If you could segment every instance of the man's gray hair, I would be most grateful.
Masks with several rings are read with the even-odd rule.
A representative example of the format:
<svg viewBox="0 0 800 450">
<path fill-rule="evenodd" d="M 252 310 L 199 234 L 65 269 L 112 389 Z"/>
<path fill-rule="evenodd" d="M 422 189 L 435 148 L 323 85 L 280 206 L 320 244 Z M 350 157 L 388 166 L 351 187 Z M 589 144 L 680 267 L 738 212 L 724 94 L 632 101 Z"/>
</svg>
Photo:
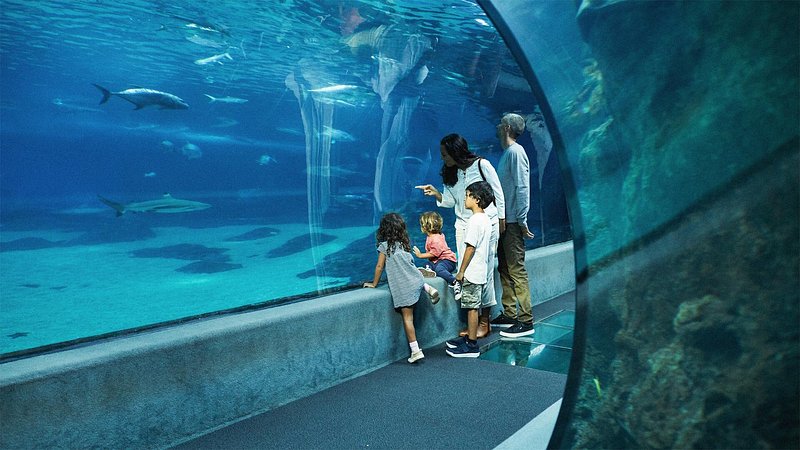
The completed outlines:
<svg viewBox="0 0 800 450">
<path fill-rule="evenodd" d="M 514 113 L 510 113 L 503 116 L 501 120 L 501 123 L 509 126 L 513 138 L 515 138 L 521 135 L 525 130 L 525 119 L 521 116 Z"/>
</svg>

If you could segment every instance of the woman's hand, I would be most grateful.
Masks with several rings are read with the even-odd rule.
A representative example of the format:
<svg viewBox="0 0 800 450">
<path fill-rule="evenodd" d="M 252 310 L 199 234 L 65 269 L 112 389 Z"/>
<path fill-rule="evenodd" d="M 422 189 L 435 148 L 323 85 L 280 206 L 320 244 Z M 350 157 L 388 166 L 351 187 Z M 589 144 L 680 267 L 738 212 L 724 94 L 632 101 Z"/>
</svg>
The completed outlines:
<svg viewBox="0 0 800 450">
<path fill-rule="evenodd" d="M 375 284 L 374 284 L 370 282 L 366 282 L 363 284 L 363 288 L 374 288 L 376 287 Z"/>
<path fill-rule="evenodd" d="M 424 195 L 428 196 L 432 196 L 436 197 L 437 201 L 441 201 L 442 197 L 441 193 L 432 185 L 428 184 L 426 185 L 419 185 L 414 188 L 422 190 Z"/>
</svg>

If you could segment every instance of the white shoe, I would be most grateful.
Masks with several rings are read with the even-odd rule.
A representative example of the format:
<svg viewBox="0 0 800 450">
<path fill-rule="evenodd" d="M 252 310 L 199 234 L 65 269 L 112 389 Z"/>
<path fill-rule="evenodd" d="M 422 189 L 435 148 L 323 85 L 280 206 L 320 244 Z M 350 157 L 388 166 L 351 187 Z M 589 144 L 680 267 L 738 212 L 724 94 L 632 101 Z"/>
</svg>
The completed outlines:
<svg viewBox="0 0 800 450">
<path fill-rule="evenodd" d="M 426 290 L 429 296 L 431 303 L 435 305 L 439 302 L 440 296 L 438 290 L 429 285 L 426 285 Z"/>
<path fill-rule="evenodd" d="M 451 289 L 452 288 L 454 292 L 454 298 L 456 301 L 460 301 L 462 296 L 462 283 L 455 281 L 453 284 L 449 285 Z"/>
<path fill-rule="evenodd" d="M 424 355 L 421 349 L 420 351 L 413 352 L 409 358 L 406 360 L 410 363 L 415 363 L 415 362 L 424 358 Z"/>
<path fill-rule="evenodd" d="M 435 271 L 427 267 L 418 267 L 418 269 L 425 279 L 426 278 L 434 278 L 437 276 Z"/>
</svg>

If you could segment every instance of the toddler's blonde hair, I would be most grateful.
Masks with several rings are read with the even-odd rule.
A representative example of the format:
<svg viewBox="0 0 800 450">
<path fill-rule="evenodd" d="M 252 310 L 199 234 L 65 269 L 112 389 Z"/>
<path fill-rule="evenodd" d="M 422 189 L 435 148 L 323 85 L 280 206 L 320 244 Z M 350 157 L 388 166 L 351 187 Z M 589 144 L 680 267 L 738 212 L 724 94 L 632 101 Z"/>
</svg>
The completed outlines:
<svg viewBox="0 0 800 450">
<path fill-rule="evenodd" d="M 426 233 L 433 234 L 437 234 L 441 233 L 442 228 L 443 224 L 443 220 L 440 214 L 434 211 L 429 211 L 422 214 L 419 219 L 421 230 Z"/>
</svg>

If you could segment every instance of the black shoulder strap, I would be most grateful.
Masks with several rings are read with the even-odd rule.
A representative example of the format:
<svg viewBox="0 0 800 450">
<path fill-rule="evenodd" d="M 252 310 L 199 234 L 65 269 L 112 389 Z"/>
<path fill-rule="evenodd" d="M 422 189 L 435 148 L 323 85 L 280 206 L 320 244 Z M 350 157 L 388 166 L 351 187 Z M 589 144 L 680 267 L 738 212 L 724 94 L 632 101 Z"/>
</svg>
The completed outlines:
<svg viewBox="0 0 800 450">
<path fill-rule="evenodd" d="M 481 177 L 485 182 L 487 181 L 486 178 L 483 173 L 481 162 L 483 158 L 478 158 L 477 162 L 479 170 Z M 496 206 L 496 202 L 493 198 L 492 204 L 495 204 Z"/>
<path fill-rule="evenodd" d="M 478 158 L 477 162 L 479 170 L 479 172 L 483 181 L 487 181 L 485 176 L 484 176 L 482 168 L 481 163 L 482 158 Z"/>
</svg>

